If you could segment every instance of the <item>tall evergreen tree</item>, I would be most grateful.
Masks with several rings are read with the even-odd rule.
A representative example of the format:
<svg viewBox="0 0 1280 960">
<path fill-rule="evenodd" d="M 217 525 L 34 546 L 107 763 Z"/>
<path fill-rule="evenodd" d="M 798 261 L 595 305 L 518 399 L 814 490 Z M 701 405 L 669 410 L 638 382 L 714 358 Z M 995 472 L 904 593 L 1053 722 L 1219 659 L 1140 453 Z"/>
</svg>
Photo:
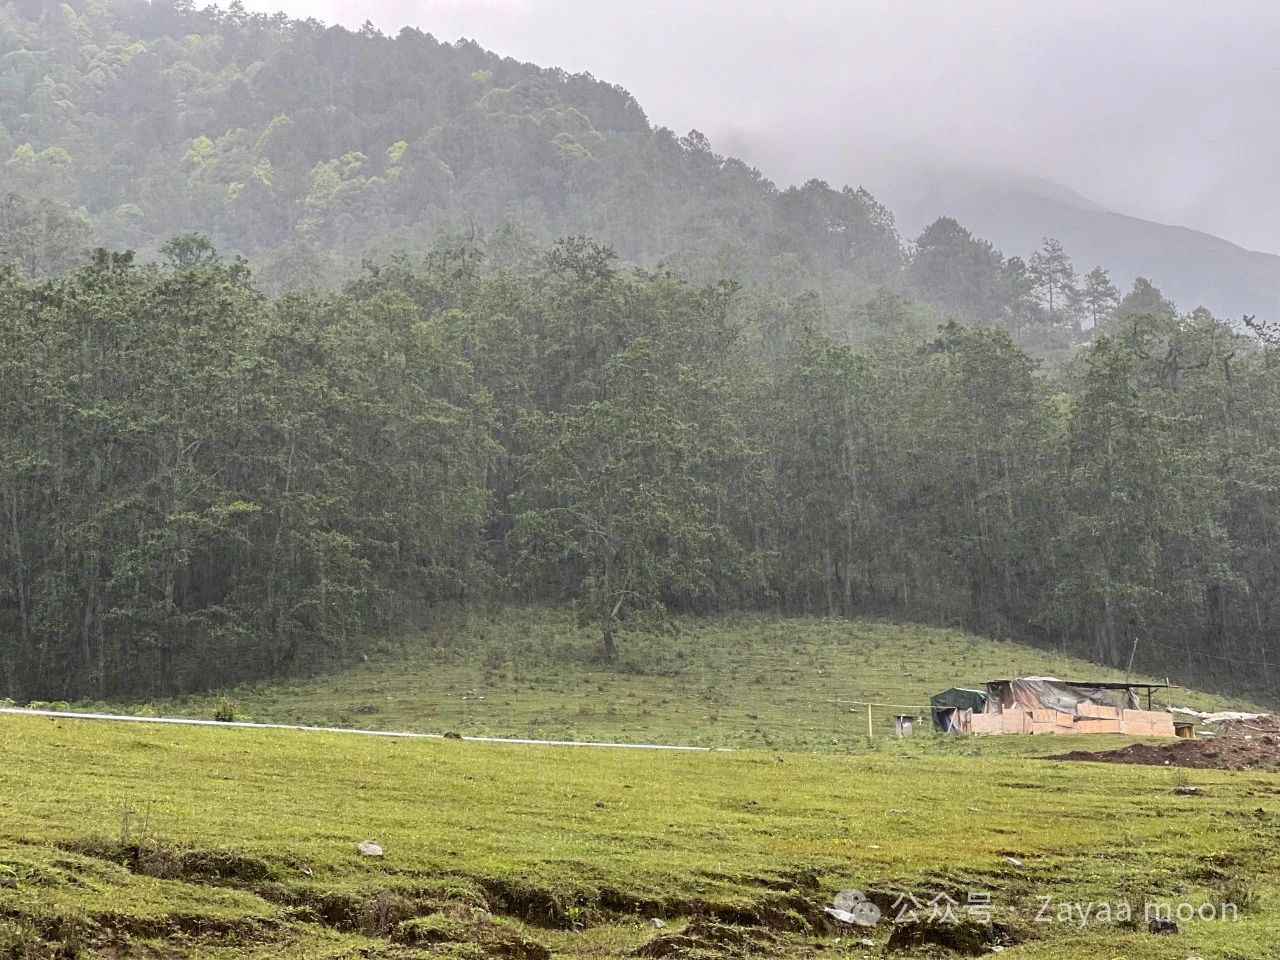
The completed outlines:
<svg viewBox="0 0 1280 960">
<path fill-rule="evenodd" d="M 1086 276 L 1084 284 L 1079 294 L 1081 312 L 1088 318 L 1091 329 L 1096 331 L 1108 328 L 1120 300 L 1118 288 L 1111 282 L 1108 271 L 1100 266 L 1095 266 Z"/>
<path fill-rule="evenodd" d="M 1072 299 L 1077 280 L 1073 266 L 1060 241 L 1054 238 L 1045 238 L 1043 245 L 1028 261 L 1029 274 L 1045 309 L 1048 323 L 1072 326 L 1078 331 L 1079 319 L 1072 311 Z"/>
</svg>

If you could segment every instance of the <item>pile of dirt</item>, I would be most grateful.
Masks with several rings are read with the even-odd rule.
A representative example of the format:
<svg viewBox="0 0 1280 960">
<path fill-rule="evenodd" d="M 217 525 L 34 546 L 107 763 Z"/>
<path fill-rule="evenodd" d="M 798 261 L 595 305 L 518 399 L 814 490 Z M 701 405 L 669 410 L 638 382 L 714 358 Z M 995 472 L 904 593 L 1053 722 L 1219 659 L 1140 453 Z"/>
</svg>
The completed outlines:
<svg viewBox="0 0 1280 960">
<path fill-rule="evenodd" d="M 1190 740 L 1183 740 L 1165 745 L 1135 744 L 1123 748 L 1102 752 L 1075 751 L 1046 759 L 1207 769 L 1280 771 L 1280 729 L 1273 733 L 1255 733 Z"/>
</svg>

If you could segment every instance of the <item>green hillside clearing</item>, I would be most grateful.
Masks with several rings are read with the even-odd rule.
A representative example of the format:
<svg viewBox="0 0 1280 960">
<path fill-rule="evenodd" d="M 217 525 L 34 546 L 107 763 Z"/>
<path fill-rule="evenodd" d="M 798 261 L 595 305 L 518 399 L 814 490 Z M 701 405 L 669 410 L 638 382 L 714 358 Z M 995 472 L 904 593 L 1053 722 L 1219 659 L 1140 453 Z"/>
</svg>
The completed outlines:
<svg viewBox="0 0 1280 960">
<path fill-rule="evenodd" d="M 485 614 L 454 612 L 413 633 L 397 636 L 372 660 L 311 680 L 250 686 L 210 696 L 131 706 L 161 715 L 212 717 L 223 697 L 234 702 L 238 718 L 262 721 L 437 733 L 682 744 L 841 752 L 866 749 L 867 702 L 886 705 L 872 708 L 876 735 L 891 734 L 894 713 L 923 713 L 930 694 L 954 685 L 970 685 L 1002 676 L 1051 675 L 1066 679 L 1123 679 L 1122 673 L 1028 646 L 986 639 L 957 631 L 882 622 L 746 616 L 680 620 L 671 634 L 628 634 L 615 664 L 599 659 L 597 634 L 578 628 L 567 610 L 503 607 Z M 1249 707 L 1246 701 L 1179 689 L 1161 695 L 1171 704 L 1196 708 Z M 954 745 L 951 749 L 1026 750 L 1023 737 L 1012 742 Z"/>
</svg>

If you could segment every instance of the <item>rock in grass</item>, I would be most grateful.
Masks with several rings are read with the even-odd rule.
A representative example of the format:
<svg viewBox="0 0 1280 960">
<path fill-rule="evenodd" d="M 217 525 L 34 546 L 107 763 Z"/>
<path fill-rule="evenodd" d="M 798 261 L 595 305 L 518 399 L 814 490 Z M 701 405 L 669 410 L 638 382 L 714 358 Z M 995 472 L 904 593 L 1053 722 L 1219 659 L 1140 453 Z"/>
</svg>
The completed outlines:
<svg viewBox="0 0 1280 960">
<path fill-rule="evenodd" d="M 650 919 L 650 926 L 656 929 L 661 929 L 666 927 L 665 921 L 657 917 L 655 917 Z"/>
<path fill-rule="evenodd" d="M 361 841 L 357 846 L 357 850 L 362 856 L 369 857 L 382 857 L 384 853 L 382 846 L 371 840 Z"/>
<path fill-rule="evenodd" d="M 824 908 L 824 913 L 841 923 L 846 924 L 852 924 L 856 922 L 853 914 L 849 911 L 834 907 L 829 906 Z"/>
<path fill-rule="evenodd" d="M 1149 922 L 1148 928 L 1150 933 L 1155 934 L 1162 934 L 1169 935 L 1176 934 L 1180 931 L 1177 923 L 1171 920 L 1160 918 L 1152 918 Z"/>
</svg>

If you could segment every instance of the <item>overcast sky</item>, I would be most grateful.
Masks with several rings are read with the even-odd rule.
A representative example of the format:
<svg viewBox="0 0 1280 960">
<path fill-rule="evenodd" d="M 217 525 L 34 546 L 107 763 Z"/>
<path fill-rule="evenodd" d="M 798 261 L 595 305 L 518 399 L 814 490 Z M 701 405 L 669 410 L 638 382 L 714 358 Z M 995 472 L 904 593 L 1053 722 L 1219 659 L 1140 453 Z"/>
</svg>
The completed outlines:
<svg viewBox="0 0 1280 960">
<path fill-rule="evenodd" d="M 817 177 L 875 187 L 909 164 L 997 167 L 1056 180 L 1113 210 L 1206 230 L 1251 248 L 1280 253 L 1280 56 L 1280 3 L 1275 0 L 1069 0 L 1055 3 L 1030 0 L 544 0 L 246 0 L 249 7 L 356 26 L 368 18 L 388 34 L 412 24 L 445 41 L 467 36 L 506 56 L 593 74 L 631 90 L 655 124 L 707 133 L 719 151 L 744 157 L 780 183 Z"/>
</svg>

